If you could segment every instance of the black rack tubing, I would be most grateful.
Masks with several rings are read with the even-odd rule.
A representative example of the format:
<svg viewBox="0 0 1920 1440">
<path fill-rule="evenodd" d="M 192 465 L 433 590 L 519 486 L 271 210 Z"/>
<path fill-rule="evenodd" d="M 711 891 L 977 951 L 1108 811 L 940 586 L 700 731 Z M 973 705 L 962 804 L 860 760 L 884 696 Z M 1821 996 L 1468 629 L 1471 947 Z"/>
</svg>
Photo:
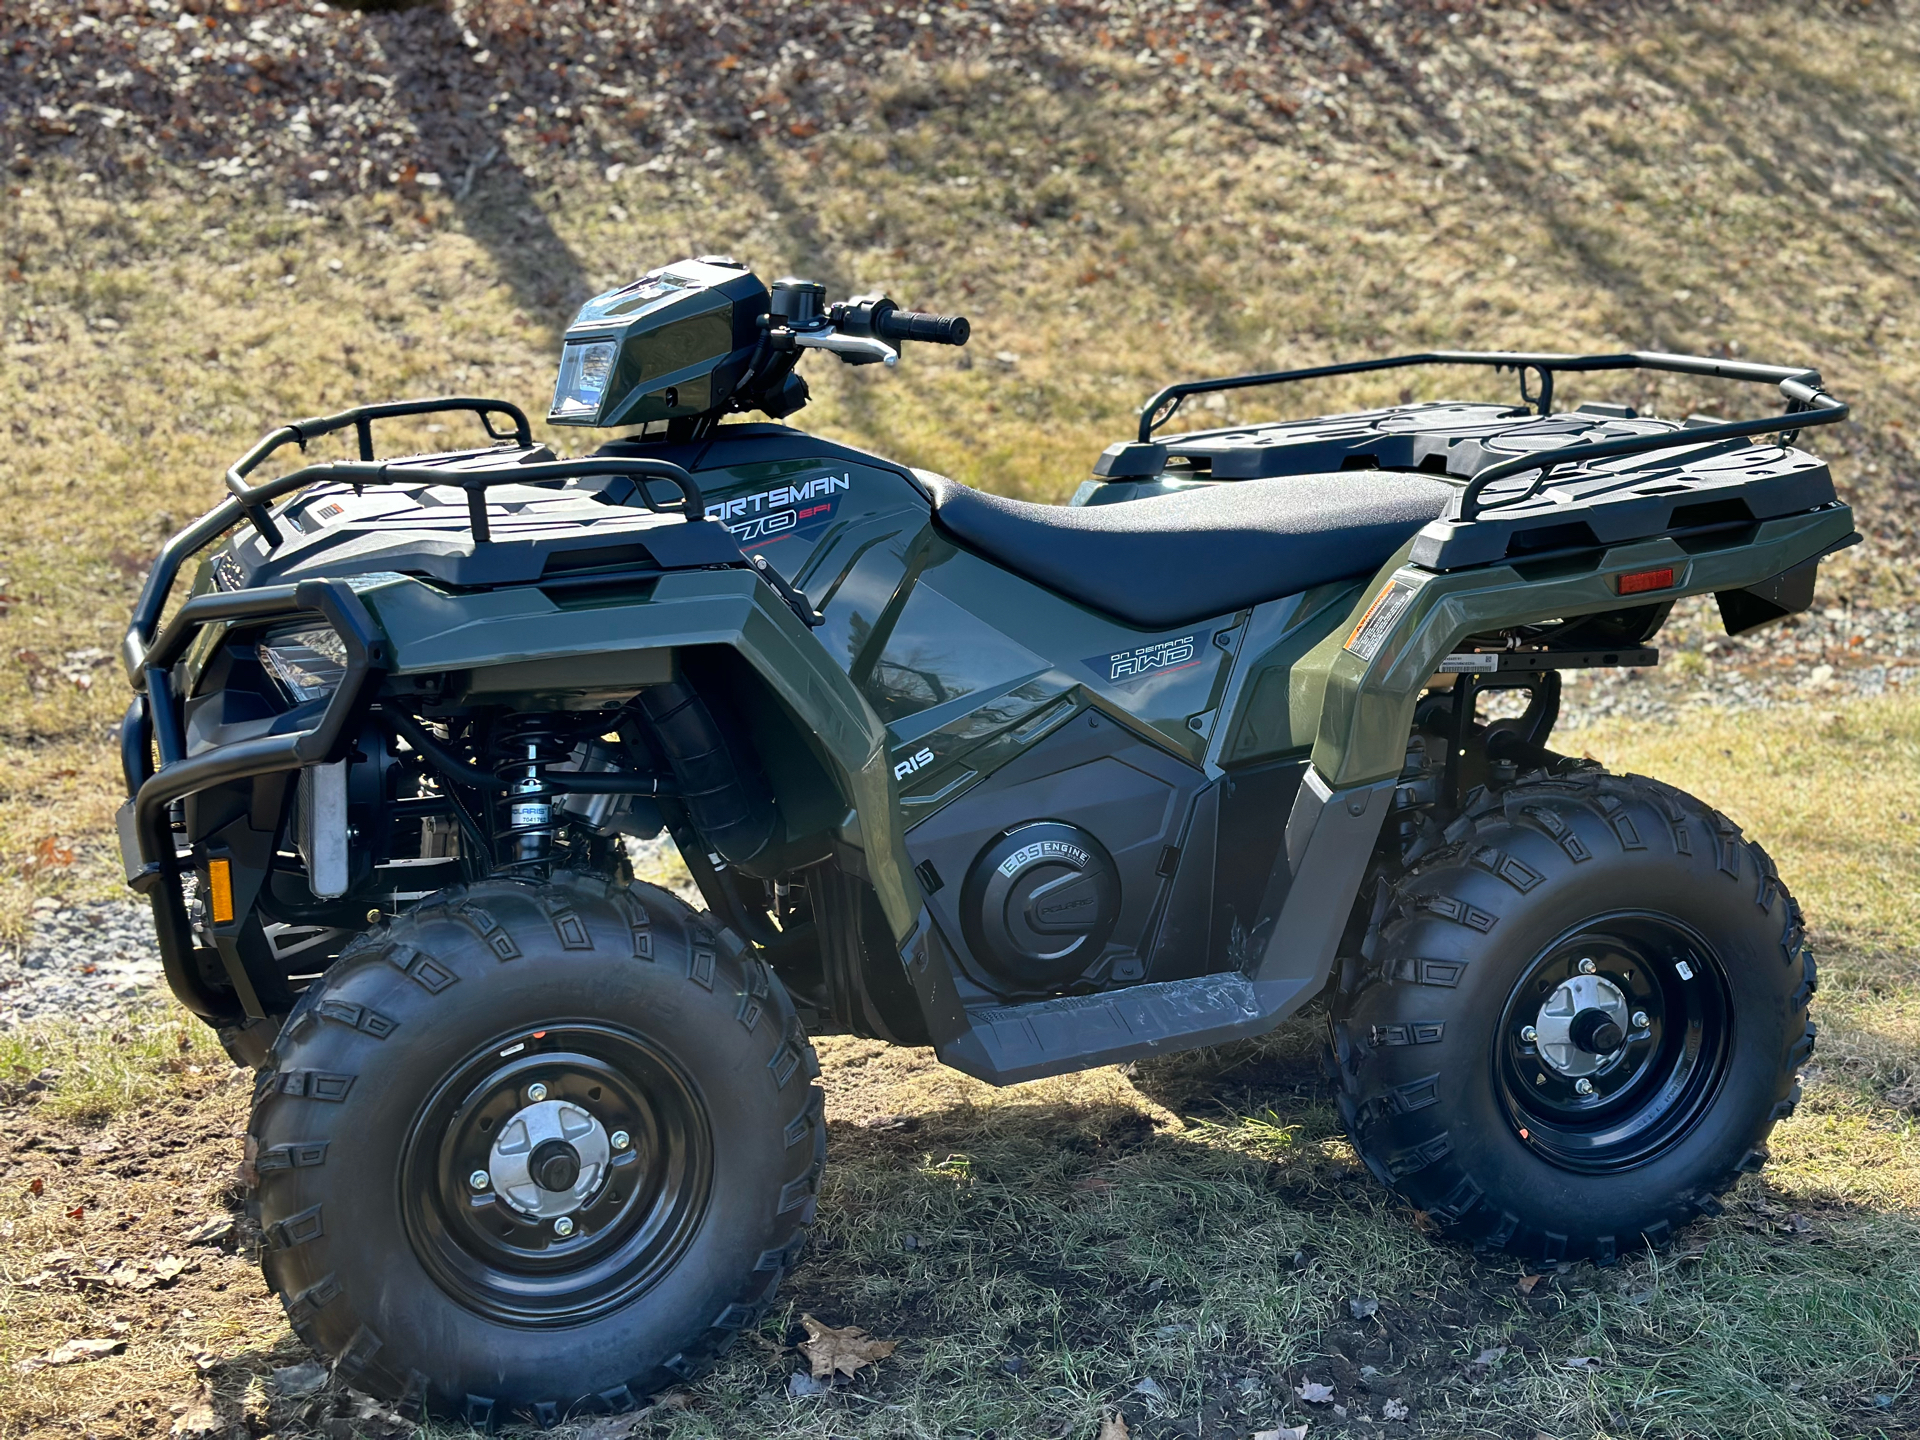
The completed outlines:
<svg viewBox="0 0 1920 1440">
<path fill-rule="evenodd" d="M 432 466 L 402 466 L 389 463 L 325 462 L 305 467 L 246 490 L 247 500 L 232 496 L 165 543 L 147 577 L 122 644 L 122 659 L 135 690 L 145 690 L 149 645 L 175 578 L 186 561 L 265 504 L 308 486 L 332 481 L 359 486 L 374 484 L 427 484 L 456 486 L 468 491 L 476 542 L 488 541 L 483 492 L 492 486 L 601 475 L 671 480 L 681 492 L 680 513 L 690 521 L 705 520 L 704 499 L 696 481 L 684 468 L 666 461 L 609 457 L 544 462 L 476 472 Z M 220 592 L 237 603 L 280 586 L 241 592 Z M 650 511 L 666 513 L 642 485 L 635 490 Z"/>
<path fill-rule="evenodd" d="M 1796 403 L 1810 403 L 1810 408 L 1790 411 L 1787 415 L 1679 429 L 1671 432 L 1572 445 L 1503 461 L 1475 473 L 1453 503 L 1454 518 L 1470 522 L 1486 511 L 1521 505 L 1535 496 L 1545 486 L 1553 470 L 1561 466 L 1677 448 L 1687 448 L 1774 432 L 1837 423 L 1847 418 L 1850 407 L 1818 391 L 1811 391 L 1811 402 L 1799 402 L 1797 395 L 1788 398 Z M 1495 481 L 1538 470 L 1535 480 L 1519 493 L 1490 504 L 1481 502 L 1482 493 Z"/>
<path fill-rule="evenodd" d="M 509 402 L 482 397 L 435 397 L 356 407 L 331 415 L 310 417 L 290 423 L 268 433 L 225 473 L 226 486 L 270 543 L 279 544 L 279 533 L 265 509 L 265 504 L 245 482 L 245 476 L 276 451 L 291 442 L 304 449 L 308 441 L 353 426 L 361 461 L 374 460 L 371 426 L 373 420 L 465 411 L 476 414 L 491 441 L 514 440 L 521 449 L 532 445 L 530 424 L 524 412 Z M 495 413 L 507 416 L 515 426 L 511 437 L 495 430 L 488 416 Z"/>
<path fill-rule="evenodd" d="M 1187 395 L 1428 365 L 1458 364 L 1517 370 L 1530 367 L 1545 374 L 1644 369 L 1782 386 L 1792 381 L 1817 393 L 1823 383 L 1817 370 L 1661 352 L 1625 352 L 1603 355 L 1575 355 L 1552 352 L 1509 352 L 1437 351 L 1298 369 L 1176 383 L 1157 392 L 1142 408 L 1138 442 L 1150 443 L 1154 431 L 1171 419 Z"/>
<path fill-rule="evenodd" d="M 1776 385 L 1787 404 L 1785 415 L 1756 420 L 1716 424 L 1563 447 L 1555 451 L 1499 462 L 1474 474 L 1452 507 L 1452 518 L 1470 522 L 1487 510 L 1522 504 L 1537 494 L 1555 468 L 1567 464 L 1694 446 L 1776 432 L 1784 445 L 1804 427 L 1838 423 L 1848 418 L 1850 407 L 1826 393 L 1818 370 L 1661 352 L 1625 352 L 1607 355 L 1569 355 L 1550 352 L 1464 352 L 1440 351 L 1276 372 L 1185 382 L 1163 388 L 1142 407 L 1138 442 L 1150 443 L 1154 431 L 1172 419 L 1187 395 L 1428 365 L 1457 364 L 1521 371 L 1523 397 L 1537 404 L 1541 417 L 1550 412 L 1554 374 L 1641 369 Z M 1495 481 L 1536 470 L 1541 473 L 1525 491 L 1490 505 L 1480 502 L 1485 489 Z M 1538 371 L 1542 384 L 1538 397 L 1525 394 L 1525 370 Z"/>
</svg>

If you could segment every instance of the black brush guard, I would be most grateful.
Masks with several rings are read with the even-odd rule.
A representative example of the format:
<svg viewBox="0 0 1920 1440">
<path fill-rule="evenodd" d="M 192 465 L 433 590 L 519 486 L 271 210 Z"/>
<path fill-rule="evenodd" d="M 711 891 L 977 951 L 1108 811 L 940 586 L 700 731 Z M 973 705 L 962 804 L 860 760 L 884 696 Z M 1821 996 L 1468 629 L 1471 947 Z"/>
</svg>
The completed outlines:
<svg viewBox="0 0 1920 1440">
<path fill-rule="evenodd" d="M 173 993 L 190 1010 L 216 1024 L 245 1022 L 233 1002 L 201 976 L 181 882 L 184 866 L 173 836 L 174 804 L 211 787 L 340 759 L 390 663 L 386 642 L 348 579 L 321 579 L 192 597 L 161 627 L 160 618 L 183 565 L 245 520 L 271 549 L 284 539 L 268 508 L 271 503 L 316 484 L 457 486 L 468 493 L 471 533 L 478 544 L 490 540 L 485 494 L 489 487 L 595 476 L 629 477 L 646 509 L 704 522 L 704 500 L 691 474 L 668 461 L 616 458 L 534 462 L 487 469 L 381 462 L 374 457 L 371 426 L 375 420 L 453 412 L 475 413 L 503 457 L 533 448 L 528 418 L 508 401 L 452 396 L 369 406 L 295 422 L 268 433 L 225 473 L 229 498 L 165 543 L 145 582 L 123 642 L 123 661 L 136 694 L 121 725 L 121 758 L 128 796 L 117 821 L 127 884 L 150 898 L 165 977 Z M 171 669 L 205 627 L 304 616 L 322 619 L 340 635 L 347 653 L 345 676 L 316 721 L 305 729 L 251 738 L 188 757 L 183 700 L 172 684 Z M 311 464 L 257 486 L 245 478 L 276 451 L 351 427 L 358 434 L 359 461 Z M 678 503 L 664 506 L 647 491 L 644 481 L 671 480 L 679 492 Z M 512 432 L 496 431 L 491 415 L 507 416 Z"/>
</svg>

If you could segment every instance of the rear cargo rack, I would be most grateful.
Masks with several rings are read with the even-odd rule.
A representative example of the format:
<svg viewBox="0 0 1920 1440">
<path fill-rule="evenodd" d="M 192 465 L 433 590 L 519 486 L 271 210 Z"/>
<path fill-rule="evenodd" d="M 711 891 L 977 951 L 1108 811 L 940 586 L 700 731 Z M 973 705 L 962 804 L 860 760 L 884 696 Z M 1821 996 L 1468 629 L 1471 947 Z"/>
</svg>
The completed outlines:
<svg viewBox="0 0 1920 1440">
<path fill-rule="evenodd" d="M 1488 511 L 1523 505 L 1541 492 L 1556 469 L 1587 462 L 1742 439 L 1775 432 L 1782 447 L 1792 444 L 1802 428 L 1837 423 L 1849 417 L 1849 407 L 1826 392 L 1819 371 L 1705 357 L 1649 352 L 1584 355 L 1524 352 L 1436 351 L 1292 370 L 1183 382 L 1162 388 L 1142 406 L 1137 443 L 1151 445 L 1153 432 L 1168 422 L 1190 395 L 1422 366 L 1463 365 L 1515 371 L 1519 378 L 1522 404 L 1543 418 L 1551 413 L 1556 373 L 1647 370 L 1776 385 L 1786 404 L 1784 414 L 1750 420 L 1687 425 L 1667 432 L 1572 444 L 1500 461 L 1474 472 L 1445 517 L 1469 523 Z M 1490 484 L 1536 471 L 1528 486 L 1492 500 L 1483 498 Z M 1528 389 L 1529 372 L 1538 378 L 1538 392 Z"/>
<path fill-rule="evenodd" d="M 302 419 L 269 432 L 224 474 L 230 497 L 165 544 L 146 580 L 122 645 L 122 659 L 136 691 L 146 688 L 150 649 L 169 592 L 184 563 L 244 519 L 251 523 L 269 550 L 279 547 L 284 538 L 269 509 L 272 502 L 322 482 L 350 485 L 358 492 L 368 485 L 445 485 L 466 491 L 470 529 L 476 544 L 491 540 L 485 492 L 494 486 L 532 484 L 588 477 L 619 477 L 634 481 L 634 498 L 655 514 L 677 513 L 690 522 L 705 522 L 704 496 L 687 469 L 664 460 L 620 457 L 513 461 L 513 456 L 535 450 L 527 416 L 510 402 L 476 397 L 441 397 L 358 407 L 332 415 Z M 462 455 L 457 463 L 403 463 L 376 459 L 370 430 L 374 420 L 466 411 L 478 416 L 494 448 Z M 349 428 L 356 430 L 360 460 L 314 463 L 254 486 L 245 477 L 289 443 L 304 449 L 308 441 Z M 669 480 L 678 490 L 678 502 L 662 504 L 643 482 Z M 504 415 L 512 424 L 510 433 L 494 429 L 491 415 Z"/>
</svg>

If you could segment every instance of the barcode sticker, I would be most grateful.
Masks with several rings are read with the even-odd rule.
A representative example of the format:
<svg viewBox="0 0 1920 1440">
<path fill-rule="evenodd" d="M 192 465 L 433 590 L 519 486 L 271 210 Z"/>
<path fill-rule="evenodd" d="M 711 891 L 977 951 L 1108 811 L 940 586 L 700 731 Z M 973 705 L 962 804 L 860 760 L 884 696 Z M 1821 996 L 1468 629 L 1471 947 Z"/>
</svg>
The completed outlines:
<svg viewBox="0 0 1920 1440">
<path fill-rule="evenodd" d="M 1380 592 L 1354 629 L 1343 648 L 1369 662 L 1375 657 L 1416 594 L 1416 587 L 1405 581 L 1395 579 Z"/>
</svg>

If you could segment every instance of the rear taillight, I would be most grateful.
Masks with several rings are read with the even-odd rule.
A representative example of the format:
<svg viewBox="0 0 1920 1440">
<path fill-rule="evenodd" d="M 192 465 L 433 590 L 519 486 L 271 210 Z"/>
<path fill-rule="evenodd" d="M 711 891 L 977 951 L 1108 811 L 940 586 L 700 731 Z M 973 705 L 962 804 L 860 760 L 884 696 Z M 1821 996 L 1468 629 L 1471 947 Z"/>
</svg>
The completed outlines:
<svg viewBox="0 0 1920 1440">
<path fill-rule="evenodd" d="M 1617 593 L 1623 595 L 1639 594 L 1673 588 L 1675 581 L 1675 570 L 1671 567 L 1662 568 L 1624 574 L 1616 578 Z"/>
</svg>

